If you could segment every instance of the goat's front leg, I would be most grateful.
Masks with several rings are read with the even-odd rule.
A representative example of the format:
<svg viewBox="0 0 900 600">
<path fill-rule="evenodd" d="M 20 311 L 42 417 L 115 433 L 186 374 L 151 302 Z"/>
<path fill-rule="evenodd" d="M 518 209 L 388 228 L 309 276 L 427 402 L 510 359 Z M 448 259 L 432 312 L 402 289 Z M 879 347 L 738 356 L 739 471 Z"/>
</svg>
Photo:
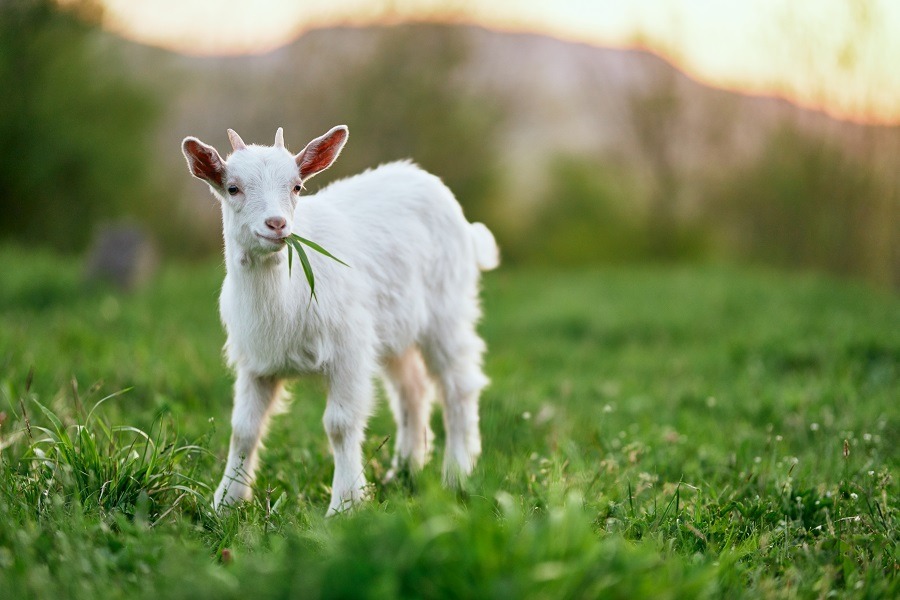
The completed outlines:
<svg viewBox="0 0 900 600">
<path fill-rule="evenodd" d="M 258 458 L 258 450 L 274 405 L 283 388 L 283 382 L 273 377 L 262 377 L 238 370 L 235 386 L 235 396 L 232 417 L 232 432 L 228 460 L 223 478 L 214 495 L 214 504 L 216 508 L 249 498 Z"/>
<path fill-rule="evenodd" d="M 362 457 L 362 446 L 366 424 L 371 412 L 373 403 L 372 374 L 371 370 L 356 364 L 356 369 L 348 365 L 341 365 L 331 376 L 329 395 L 323 421 L 334 458 L 334 472 L 331 501 L 327 512 L 327 516 L 342 512 L 364 498 L 366 482 Z"/>
</svg>

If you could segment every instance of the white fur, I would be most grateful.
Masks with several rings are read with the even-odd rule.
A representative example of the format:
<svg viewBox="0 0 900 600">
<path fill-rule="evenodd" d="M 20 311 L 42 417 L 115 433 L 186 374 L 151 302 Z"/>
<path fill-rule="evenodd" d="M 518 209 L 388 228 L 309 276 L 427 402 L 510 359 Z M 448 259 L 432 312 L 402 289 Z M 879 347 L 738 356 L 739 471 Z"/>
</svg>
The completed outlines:
<svg viewBox="0 0 900 600">
<path fill-rule="evenodd" d="M 394 467 L 420 468 L 428 460 L 433 436 L 429 426 L 433 379 L 443 401 L 447 443 L 443 467 L 444 481 L 455 485 L 472 470 L 481 448 L 478 426 L 478 396 L 488 381 L 480 368 L 485 345 L 474 329 L 480 316 L 478 290 L 480 271 L 498 266 L 497 244 L 485 225 L 468 223 L 452 193 L 439 179 L 409 162 L 391 163 L 334 183 L 313 196 L 299 196 L 290 190 L 299 182 L 298 165 L 305 169 L 313 144 L 335 134 L 337 127 L 294 157 L 285 148 L 279 134 L 273 147 L 246 145 L 236 136 L 235 151 L 212 178 L 196 170 L 198 147 L 216 151 L 189 137 L 183 145 L 191 172 L 208 182 L 223 207 L 226 274 L 220 299 L 221 317 L 227 331 L 226 356 L 236 375 L 231 445 L 224 477 L 214 496 L 216 507 L 249 497 L 260 442 L 287 379 L 305 373 L 323 373 L 330 386 L 323 420 L 336 463 L 328 514 L 339 512 L 363 497 L 366 484 L 361 446 L 367 420 L 373 409 L 373 376 L 382 373 L 398 429 L 395 441 Z M 351 266 L 344 266 L 311 250 L 307 251 L 315 276 L 317 301 L 310 301 L 310 289 L 296 256 L 289 276 L 284 242 L 261 239 L 257 234 L 272 237 L 266 219 L 284 217 L 289 231 L 316 242 Z M 232 183 L 241 189 L 234 197 L 226 191 Z"/>
</svg>

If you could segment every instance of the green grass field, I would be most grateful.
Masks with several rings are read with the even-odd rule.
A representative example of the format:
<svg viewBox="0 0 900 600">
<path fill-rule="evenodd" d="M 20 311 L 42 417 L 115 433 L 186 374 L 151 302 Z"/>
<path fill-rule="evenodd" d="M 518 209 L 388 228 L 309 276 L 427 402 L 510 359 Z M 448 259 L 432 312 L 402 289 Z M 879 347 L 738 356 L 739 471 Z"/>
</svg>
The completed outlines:
<svg viewBox="0 0 900 600">
<path fill-rule="evenodd" d="M 509 598 L 900 597 L 900 301 L 896 295 L 830 279 L 721 268 L 623 268 L 568 272 L 503 270 L 485 275 L 483 332 L 490 348 L 485 367 L 493 382 L 482 397 L 483 458 L 462 494 L 440 488 L 441 415 L 433 416 L 439 451 L 423 473 L 386 486 L 380 482 L 390 460 L 392 420 L 383 402 L 370 424 L 366 450 L 374 500 L 352 514 L 325 521 L 332 465 L 321 421 L 325 395 L 321 380 L 294 384 L 292 405 L 270 431 L 253 502 L 220 516 L 207 505 L 227 453 L 231 377 L 220 356 L 224 339 L 216 308 L 222 265 L 168 266 L 149 289 L 128 296 L 84 287 L 78 262 L 24 250 L 0 249 L 0 435 L 0 598 L 303 598 L 484 597 Z"/>
</svg>

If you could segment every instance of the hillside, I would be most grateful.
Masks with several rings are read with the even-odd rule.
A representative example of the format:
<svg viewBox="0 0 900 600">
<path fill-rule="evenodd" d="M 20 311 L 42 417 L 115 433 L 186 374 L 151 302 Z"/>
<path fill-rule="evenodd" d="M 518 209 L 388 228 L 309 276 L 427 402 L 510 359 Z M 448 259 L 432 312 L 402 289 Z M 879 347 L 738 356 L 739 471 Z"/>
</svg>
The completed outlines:
<svg viewBox="0 0 900 600">
<path fill-rule="evenodd" d="M 782 99 L 745 95 L 702 85 L 647 51 L 596 47 L 535 35 L 501 33 L 474 27 L 411 25 L 394 27 L 336 28 L 310 31 L 292 44 L 266 55 L 230 58 L 187 57 L 107 38 L 110 49 L 122 49 L 134 75 L 164 96 L 165 108 L 153 157 L 179 201 L 180 221 L 191 222 L 190 245 L 208 250 L 219 247 L 219 211 L 204 187 L 186 175 L 178 144 L 189 133 L 227 152 L 226 127 L 235 128 L 247 141 L 270 143 L 277 126 L 284 126 L 288 147 L 295 149 L 336 123 L 349 124 L 352 138 L 334 169 L 310 183 L 309 189 L 386 161 L 409 157 L 442 177 L 455 192 L 470 217 L 490 223 L 511 261 L 593 264 L 622 260 L 721 258 L 816 269 L 864 277 L 882 284 L 900 283 L 900 223 L 895 216 L 900 207 L 900 127 L 862 126 L 798 107 Z M 533 248 L 542 222 L 557 206 L 560 221 L 549 247 Z"/>
<path fill-rule="evenodd" d="M 501 105 L 504 119 L 499 144 L 504 164 L 518 177 L 533 177 L 542 171 L 534 166 L 555 153 L 602 154 L 634 165 L 647 161 L 646 152 L 636 132 L 656 99 L 667 98 L 664 137 L 676 147 L 675 158 L 681 168 L 696 170 L 713 161 L 724 168 L 757 155 L 771 132 L 785 122 L 819 135 L 854 140 L 873 128 L 837 121 L 823 114 L 797 107 L 781 99 L 749 96 L 712 88 L 695 82 L 657 56 L 645 51 L 594 47 L 538 35 L 501 33 L 474 27 L 462 27 L 457 30 L 466 47 L 462 67 L 454 71 L 454 83 L 469 92 L 493 99 Z M 316 112 L 298 109 L 294 102 L 314 94 L 324 99 L 343 92 L 334 85 L 337 75 L 366 65 L 384 37 L 393 34 L 395 28 L 337 28 L 310 31 L 289 46 L 263 56 L 228 58 L 202 58 L 173 55 L 156 49 L 131 47 L 130 55 L 139 76 L 155 80 L 161 70 L 166 73 L 172 102 L 160 132 L 160 157 L 166 165 L 180 167 L 181 159 L 171 145 L 189 132 L 221 145 L 226 127 L 237 128 L 244 137 L 267 143 L 277 125 L 284 125 L 295 146 L 327 125 Z M 435 26 L 420 25 L 418 35 L 426 40 Z"/>
</svg>

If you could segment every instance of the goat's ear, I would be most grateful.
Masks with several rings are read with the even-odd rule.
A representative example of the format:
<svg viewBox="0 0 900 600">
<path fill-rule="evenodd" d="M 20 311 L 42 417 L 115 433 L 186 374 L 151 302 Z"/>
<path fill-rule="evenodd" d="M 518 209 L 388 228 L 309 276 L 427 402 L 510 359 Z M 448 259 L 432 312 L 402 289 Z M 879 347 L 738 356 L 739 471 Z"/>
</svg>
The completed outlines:
<svg viewBox="0 0 900 600">
<path fill-rule="evenodd" d="M 217 189 L 222 189 L 224 185 L 225 171 L 224 163 L 216 149 L 193 137 L 188 137 L 183 140 L 182 149 L 190 171 L 193 176 L 205 181 Z"/>
<path fill-rule="evenodd" d="M 294 157 L 299 170 L 301 179 L 305 180 L 330 167 L 337 158 L 347 140 L 349 133 L 348 129 L 344 124 L 333 128 L 323 135 L 313 140 L 299 153 Z"/>
</svg>

